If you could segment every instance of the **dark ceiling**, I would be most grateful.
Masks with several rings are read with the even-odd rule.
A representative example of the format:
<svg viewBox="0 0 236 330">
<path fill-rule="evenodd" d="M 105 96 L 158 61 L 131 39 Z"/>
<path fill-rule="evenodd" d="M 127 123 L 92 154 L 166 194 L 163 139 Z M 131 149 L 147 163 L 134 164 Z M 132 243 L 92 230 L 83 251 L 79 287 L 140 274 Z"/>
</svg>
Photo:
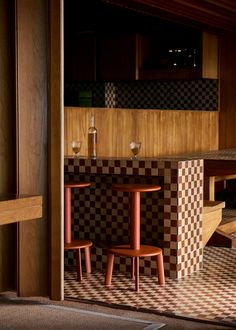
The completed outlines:
<svg viewBox="0 0 236 330">
<path fill-rule="evenodd" d="M 158 17 L 164 19 L 184 24 L 202 29 L 207 29 L 218 32 L 227 33 L 236 33 L 236 0 L 161 0 L 101 0 L 104 2 L 116 5 L 131 10 Z"/>
<path fill-rule="evenodd" d="M 150 15 L 150 13 L 137 10 L 101 0 L 87 0 L 85 1 L 72 0 L 64 2 L 65 34 L 72 35 L 70 34 L 93 33 L 114 33 L 116 30 L 119 34 L 123 32 L 126 33 L 139 32 L 143 33 L 148 32 L 158 33 L 159 30 L 162 36 L 165 30 L 165 36 L 174 31 L 180 34 L 179 40 L 182 32 L 183 35 L 188 31 L 192 34 L 197 30 L 195 26 L 193 30 L 188 24 L 188 28 L 186 31 L 186 26 L 177 21 L 168 19 L 167 21 L 164 15 L 155 16 L 157 15 Z"/>
</svg>

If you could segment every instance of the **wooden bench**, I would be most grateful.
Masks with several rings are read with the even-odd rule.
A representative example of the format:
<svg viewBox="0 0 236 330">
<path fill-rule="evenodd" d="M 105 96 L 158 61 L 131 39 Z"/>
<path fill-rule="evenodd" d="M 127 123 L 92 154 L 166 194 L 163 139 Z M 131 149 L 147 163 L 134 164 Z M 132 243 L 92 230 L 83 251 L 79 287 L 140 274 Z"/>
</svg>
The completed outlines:
<svg viewBox="0 0 236 330">
<path fill-rule="evenodd" d="M 233 248 L 231 247 L 236 247 L 236 236 L 233 234 L 236 233 L 236 215 L 230 219 L 224 219 L 223 215 L 222 220 L 219 225 L 215 231 L 209 239 L 210 244 L 215 246 L 228 247 Z M 224 185 L 224 189 L 226 189 L 226 182 L 229 180 L 234 180 L 236 179 L 236 175 L 234 174 L 230 174 L 232 175 L 213 176 L 209 176 L 204 178 L 204 198 L 211 200 L 209 201 L 214 201 L 215 199 L 215 183 L 223 181 Z"/>
<path fill-rule="evenodd" d="M 225 206 L 225 202 L 217 201 L 212 201 L 206 200 L 204 201 L 203 214 L 203 230 L 202 228 L 203 235 L 202 233 L 203 238 L 202 239 L 203 243 L 203 247 L 206 247 L 205 246 L 211 237 L 214 233 L 221 222 L 222 218 L 222 210 Z"/>
<path fill-rule="evenodd" d="M 214 246 L 231 248 L 235 248 L 236 246 L 236 209 L 225 209 L 223 212 L 222 218 L 221 222 L 212 236 L 209 241 L 209 244 Z"/>
</svg>

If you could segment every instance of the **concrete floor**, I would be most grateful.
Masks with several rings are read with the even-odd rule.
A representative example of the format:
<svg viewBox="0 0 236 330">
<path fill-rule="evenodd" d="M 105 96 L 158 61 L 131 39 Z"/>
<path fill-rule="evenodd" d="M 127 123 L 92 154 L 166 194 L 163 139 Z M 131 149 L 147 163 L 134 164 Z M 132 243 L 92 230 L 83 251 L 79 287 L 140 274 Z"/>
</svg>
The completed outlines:
<svg viewBox="0 0 236 330">
<path fill-rule="evenodd" d="M 5 293 L 0 295 L 0 329 L 18 329 L 45 329 L 63 329 L 70 330 L 74 329 L 83 330 L 87 329 L 98 330 L 108 329 L 117 330 L 125 329 L 134 330 L 156 330 L 155 323 L 163 323 L 166 325 L 161 328 L 166 330 L 173 329 L 179 330 L 184 329 L 188 330 L 205 329 L 219 330 L 220 329 L 236 329 L 232 327 L 196 322 L 174 318 L 170 318 L 150 313 L 146 313 L 122 309 L 103 306 L 96 304 L 73 301 L 52 301 L 46 298 L 37 297 L 23 298 L 17 298 L 14 293 Z"/>
<path fill-rule="evenodd" d="M 154 323 L 157 322 L 163 323 L 166 325 L 161 329 L 168 330 L 173 329 L 178 330 L 182 330 L 180 329 L 187 330 L 195 330 L 200 329 L 205 330 L 235 329 L 235 327 L 231 327 L 204 323 L 200 322 L 196 322 L 175 318 L 171 318 L 150 313 L 146 313 L 121 309 L 116 309 L 95 304 L 87 304 L 78 302 L 66 301 L 62 303 L 67 306 L 71 306 L 82 309 L 99 312 L 101 313 L 112 314 L 124 317 L 136 319 L 140 319 L 150 321 Z"/>
</svg>

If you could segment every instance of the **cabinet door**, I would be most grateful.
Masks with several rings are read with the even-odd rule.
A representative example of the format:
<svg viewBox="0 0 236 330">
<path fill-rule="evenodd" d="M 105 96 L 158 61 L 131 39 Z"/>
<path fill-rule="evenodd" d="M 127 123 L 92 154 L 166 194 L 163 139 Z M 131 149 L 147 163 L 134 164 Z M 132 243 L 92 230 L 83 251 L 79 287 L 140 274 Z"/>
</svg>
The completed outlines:
<svg viewBox="0 0 236 330">
<path fill-rule="evenodd" d="M 94 34 L 80 34 L 71 37 L 65 41 L 65 63 L 64 67 L 65 73 L 65 81 L 92 81 L 96 80 L 96 39 Z"/>
<path fill-rule="evenodd" d="M 129 80 L 134 80 L 136 71 L 136 40 L 135 35 L 102 35 L 98 40 L 98 46 L 97 69 L 97 76 L 98 80 L 106 81 Z"/>
</svg>

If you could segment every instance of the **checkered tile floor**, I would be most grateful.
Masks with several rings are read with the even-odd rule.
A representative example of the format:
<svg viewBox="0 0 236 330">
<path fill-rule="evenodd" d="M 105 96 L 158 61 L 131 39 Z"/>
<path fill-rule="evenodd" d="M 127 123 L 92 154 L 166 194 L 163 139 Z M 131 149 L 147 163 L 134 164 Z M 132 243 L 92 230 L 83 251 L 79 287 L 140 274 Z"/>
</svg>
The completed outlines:
<svg viewBox="0 0 236 330">
<path fill-rule="evenodd" d="M 204 269 L 187 277 L 180 279 L 173 279 L 167 278 L 165 286 L 159 286 L 157 280 L 156 276 L 140 276 L 140 291 L 137 293 L 134 289 L 134 282 L 129 278 L 129 274 L 113 273 L 112 284 L 111 289 L 104 287 L 104 273 L 95 271 L 88 278 L 84 273 L 84 278 L 82 283 L 77 282 L 75 269 L 70 268 L 65 271 L 65 298 L 82 300 L 122 307 L 128 307 L 142 311 L 148 310 L 158 314 L 177 316 L 182 317 L 199 320 L 205 320 L 233 326 L 236 326 L 236 249 L 221 248 L 215 247 L 206 247 L 204 251 Z"/>
</svg>

